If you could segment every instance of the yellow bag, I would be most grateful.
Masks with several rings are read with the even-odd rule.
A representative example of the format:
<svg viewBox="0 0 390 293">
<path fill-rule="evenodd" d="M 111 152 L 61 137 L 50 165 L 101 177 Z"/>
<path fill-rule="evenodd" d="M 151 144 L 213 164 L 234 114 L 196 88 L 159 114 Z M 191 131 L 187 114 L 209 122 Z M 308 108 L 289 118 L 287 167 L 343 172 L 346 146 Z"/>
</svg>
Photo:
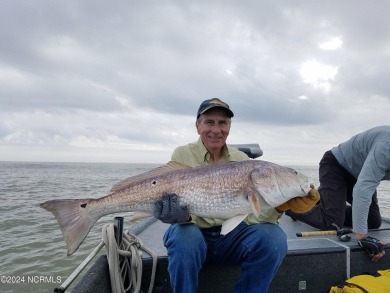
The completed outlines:
<svg viewBox="0 0 390 293">
<path fill-rule="evenodd" d="M 355 276 L 345 281 L 344 284 L 331 287 L 329 293 L 359 292 L 360 293 L 390 293 L 390 269 L 388 270 L 379 270 L 373 274 L 364 274 Z"/>
</svg>

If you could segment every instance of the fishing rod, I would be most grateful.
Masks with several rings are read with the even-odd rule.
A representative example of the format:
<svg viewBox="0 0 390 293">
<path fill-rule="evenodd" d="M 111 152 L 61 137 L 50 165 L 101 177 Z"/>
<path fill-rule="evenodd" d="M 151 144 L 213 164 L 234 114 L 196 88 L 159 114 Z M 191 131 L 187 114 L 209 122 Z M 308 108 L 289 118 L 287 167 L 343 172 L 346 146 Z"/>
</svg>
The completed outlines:
<svg viewBox="0 0 390 293">
<path fill-rule="evenodd" d="M 341 229 L 335 224 L 331 224 L 336 227 L 336 230 L 316 231 L 306 232 L 302 232 L 296 233 L 296 236 L 299 237 L 322 236 L 331 235 L 337 235 L 340 241 L 347 242 L 352 238 L 349 234 L 353 233 L 352 229 Z M 390 228 L 380 228 L 378 229 L 369 229 L 368 232 L 384 231 L 389 230 L 390 230 Z"/>
</svg>

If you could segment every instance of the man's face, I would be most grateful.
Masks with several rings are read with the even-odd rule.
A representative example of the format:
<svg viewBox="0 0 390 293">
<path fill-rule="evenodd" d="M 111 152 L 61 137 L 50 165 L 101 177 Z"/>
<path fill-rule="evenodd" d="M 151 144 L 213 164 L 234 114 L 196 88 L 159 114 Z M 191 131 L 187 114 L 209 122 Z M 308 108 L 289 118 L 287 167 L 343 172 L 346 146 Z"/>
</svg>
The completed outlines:
<svg viewBox="0 0 390 293">
<path fill-rule="evenodd" d="M 209 110 L 200 116 L 196 123 L 197 132 L 201 137 L 204 144 L 209 151 L 215 151 L 221 149 L 225 143 L 230 131 L 230 125 L 231 127 L 230 119 L 227 115 L 226 111 L 222 109 L 218 108 L 214 108 Z"/>
</svg>

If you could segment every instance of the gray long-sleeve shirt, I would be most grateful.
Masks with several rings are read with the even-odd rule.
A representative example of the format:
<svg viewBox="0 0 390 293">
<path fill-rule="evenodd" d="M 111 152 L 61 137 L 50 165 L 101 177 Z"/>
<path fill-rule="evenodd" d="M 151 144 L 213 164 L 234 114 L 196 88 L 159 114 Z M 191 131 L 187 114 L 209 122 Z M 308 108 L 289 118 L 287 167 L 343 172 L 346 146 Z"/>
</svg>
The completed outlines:
<svg viewBox="0 0 390 293">
<path fill-rule="evenodd" d="M 385 125 L 370 129 L 354 136 L 347 141 L 331 149 L 331 151 L 341 165 L 352 175 L 357 178 L 357 182 L 354 187 L 353 192 L 353 204 L 352 211 L 353 229 L 355 233 L 362 234 L 367 234 L 367 221 L 369 209 L 373 194 L 382 180 L 390 180 L 390 125 Z"/>
</svg>

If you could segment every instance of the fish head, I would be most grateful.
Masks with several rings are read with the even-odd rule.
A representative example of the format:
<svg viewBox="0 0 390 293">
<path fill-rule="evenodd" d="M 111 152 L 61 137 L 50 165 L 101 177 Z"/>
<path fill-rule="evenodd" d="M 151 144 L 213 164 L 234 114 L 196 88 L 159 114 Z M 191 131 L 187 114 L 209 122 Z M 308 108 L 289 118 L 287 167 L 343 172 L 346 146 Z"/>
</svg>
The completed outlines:
<svg viewBox="0 0 390 293">
<path fill-rule="evenodd" d="M 270 206 L 275 207 L 286 202 L 290 199 L 296 197 L 302 197 L 307 195 L 310 190 L 310 186 L 311 182 L 310 178 L 292 168 L 274 164 L 270 164 L 265 166 L 254 169 L 251 174 L 252 183 L 258 193 Z"/>
</svg>

